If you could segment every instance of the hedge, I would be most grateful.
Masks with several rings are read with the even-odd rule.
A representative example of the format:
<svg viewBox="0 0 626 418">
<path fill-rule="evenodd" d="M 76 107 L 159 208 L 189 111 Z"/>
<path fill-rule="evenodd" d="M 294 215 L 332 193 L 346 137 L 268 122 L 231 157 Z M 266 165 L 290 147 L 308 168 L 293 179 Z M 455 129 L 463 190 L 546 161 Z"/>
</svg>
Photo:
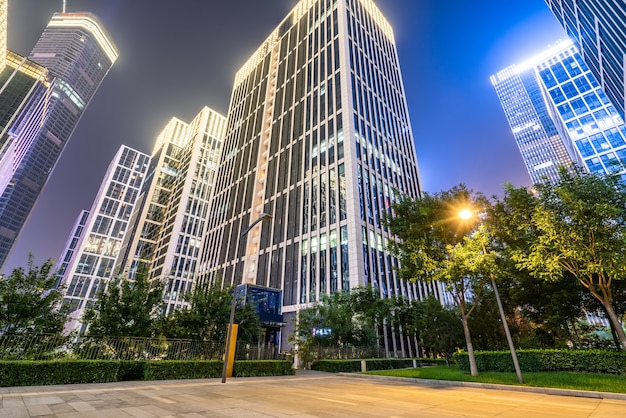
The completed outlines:
<svg viewBox="0 0 626 418">
<path fill-rule="evenodd" d="M 154 380 L 206 378 L 214 378 L 221 377 L 224 362 L 218 360 L 208 361 L 167 361 L 163 360 L 155 361 L 84 360 L 63 360 L 51 361 L 11 360 L 9 361 L 0 361 L 0 386 L 21 386 L 110 382 L 132 380 Z M 269 361 L 235 361 L 233 375 L 239 377 L 287 375 L 291 375 L 295 373 L 289 361 Z"/>
<path fill-rule="evenodd" d="M 144 377 L 145 380 L 191 379 L 222 377 L 223 362 L 218 360 L 200 361 L 186 361 L 164 360 L 162 361 L 152 361 L 146 362 Z"/>
<path fill-rule="evenodd" d="M 264 361 L 234 361 L 233 375 L 237 377 L 268 376 L 294 375 L 295 371 L 292 367 L 291 361 L 283 360 L 277 361 L 268 360 Z"/>
<path fill-rule="evenodd" d="M 311 369 L 314 370 L 329 372 L 361 372 L 361 360 L 322 360 L 316 361 L 311 365 Z M 366 368 L 368 371 L 373 370 L 384 370 L 406 368 L 411 368 L 415 365 L 413 359 L 390 359 L 365 359 L 366 363 Z M 427 363 L 433 359 L 416 359 L 417 366 L 421 366 L 422 362 Z"/>
<path fill-rule="evenodd" d="M 525 372 L 556 371 L 564 371 L 598 373 L 626 375 L 626 352 L 620 352 L 601 350 L 516 350 L 517 355 L 521 370 Z M 514 372 L 514 367 L 510 351 L 477 351 L 475 354 L 478 371 Z M 460 369 L 469 372 L 469 360 L 467 352 L 455 353 L 455 357 Z"/>
<path fill-rule="evenodd" d="M 46 361 L 14 360 L 12 361 L 0 361 L 0 386 L 22 386 L 41 385 L 62 384 L 93 383 L 112 382 L 116 381 L 121 362 L 93 360 L 75 361 Z"/>
</svg>

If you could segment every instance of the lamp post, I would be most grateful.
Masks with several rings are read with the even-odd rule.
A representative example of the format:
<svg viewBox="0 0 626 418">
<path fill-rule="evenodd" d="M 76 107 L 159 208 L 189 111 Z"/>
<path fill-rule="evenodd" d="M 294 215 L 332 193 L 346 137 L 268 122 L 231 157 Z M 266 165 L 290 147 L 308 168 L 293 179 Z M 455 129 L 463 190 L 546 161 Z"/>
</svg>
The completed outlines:
<svg viewBox="0 0 626 418">
<path fill-rule="evenodd" d="M 237 297 L 235 284 L 233 279 L 233 291 L 231 308 L 228 328 L 227 333 L 226 343 L 223 367 L 221 383 L 225 383 L 226 379 L 227 371 L 230 359 L 231 338 L 233 337 L 233 332 L 234 318 L 236 307 Z M 271 219 L 273 215 L 266 213 L 261 213 L 257 219 L 244 230 L 240 233 L 240 240 L 249 233 L 249 231 L 259 223 L 263 221 Z"/>
<path fill-rule="evenodd" d="M 491 283 L 496 299 L 503 326 L 509 347 L 517 377 L 519 383 L 523 384 L 524 382 L 516 353 L 506 318 L 504 312 L 498 289 L 494 277 L 493 272 L 490 272 L 490 277 Z M 472 211 L 468 209 L 459 210 L 458 216 L 463 220 L 467 220 L 473 217 L 474 215 Z M 485 244 L 482 240 L 481 243 L 482 249 L 485 256 L 488 254 Z"/>
</svg>

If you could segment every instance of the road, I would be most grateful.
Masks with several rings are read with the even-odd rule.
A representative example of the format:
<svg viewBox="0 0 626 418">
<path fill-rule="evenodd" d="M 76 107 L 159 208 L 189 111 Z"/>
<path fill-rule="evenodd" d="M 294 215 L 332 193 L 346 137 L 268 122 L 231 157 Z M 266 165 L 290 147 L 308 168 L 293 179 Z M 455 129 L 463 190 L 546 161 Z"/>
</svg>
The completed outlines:
<svg viewBox="0 0 626 418">
<path fill-rule="evenodd" d="M 191 418 L 208 417 L 391 417 L 462 417 L 537 418 L 560 417 L 574 418 L 583 417 L 626 417 L 626 400 L 599 399 L 461 387 L 418 386 L 401 382 L 383 381 L 372 379 L 360 379 L 308 371 L 296 376 L 229 379 L 224 385 L 219 379 L 169 381 L 150 381 L 9 388 L 0 388 L 0 418 L 37 417 L 179 417 Z"/>
</svg>

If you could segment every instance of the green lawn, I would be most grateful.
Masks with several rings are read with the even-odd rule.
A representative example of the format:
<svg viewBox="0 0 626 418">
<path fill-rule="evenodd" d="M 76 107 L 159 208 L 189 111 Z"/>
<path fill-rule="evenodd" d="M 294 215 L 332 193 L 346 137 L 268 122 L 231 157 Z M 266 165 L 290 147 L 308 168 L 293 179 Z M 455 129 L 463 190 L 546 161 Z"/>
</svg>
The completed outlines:
<svg viewBox="0 0 626 418">
<path fill-rule="evenodd" d="M 524 386 L 557 388 L 583 390 L 622 393 L 626 393 L 626 377 L 617 375 L 565 372 L 531 372 L 522 374 L 525 382 Z M 413 378 L 460 381 L 514 385 L 519 385 L 515 373 L 483 372 L 474 377 L 461 370 L 455 365 L 449 367 L 443 366 L 427 367 L 423 368 L 377 371 L 367 372 L 367 374 Z"/>
</svg>

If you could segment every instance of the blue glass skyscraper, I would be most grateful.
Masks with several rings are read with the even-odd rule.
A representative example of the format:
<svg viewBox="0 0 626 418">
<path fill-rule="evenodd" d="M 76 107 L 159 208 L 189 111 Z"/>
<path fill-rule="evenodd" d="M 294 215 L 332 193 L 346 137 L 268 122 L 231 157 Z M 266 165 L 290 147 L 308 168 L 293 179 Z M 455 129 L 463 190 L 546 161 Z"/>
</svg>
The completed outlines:
<svg viewBox="0 0 626 418">
<path fill-rule="evenodd" d="M 553 13 L 578 48 L 583 59 L 619 112 L 624 117 L 626 99 L 625 94 L 626 78 L 626 4 L 623 0 L 545 0 Z"/>
<path fill-rule="evenodd" d="M 558 167 L 577 164 L 592 172 L 605 173 L 622 170 L 626 163 L 626 128 L 619 113 L 602 89 L 571 41 L 561 43 L 523 64 L 511 66 L 491 77 L 493 83 L 533 183 L 546 180 L 555 181 L 558 177 Z"/>
</svg>

